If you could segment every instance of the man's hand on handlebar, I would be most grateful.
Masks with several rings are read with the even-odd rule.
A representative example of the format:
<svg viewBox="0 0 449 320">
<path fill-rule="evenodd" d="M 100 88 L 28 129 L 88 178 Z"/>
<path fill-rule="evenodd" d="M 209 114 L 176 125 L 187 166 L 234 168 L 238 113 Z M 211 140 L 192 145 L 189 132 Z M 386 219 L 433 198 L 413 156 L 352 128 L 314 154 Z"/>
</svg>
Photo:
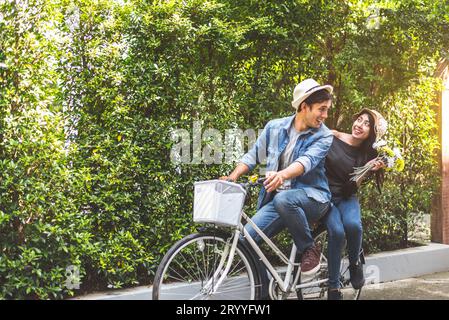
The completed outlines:
<svg viewBox="0 0 449 320">
<path fill-rule="evenodd" d="M 264 182 L 266 178 L 262 177 L 262 178 L 257 175 L 253 175 L 248 178 L 247 182 L 243 183 L 239 183 L 243 186 L 246 187 L 252 186 L 263 185 Z M 222 176 L 218 178 L 220 180 L 232 182 L 237 183 L 237 180 L 232 179 L 231 176 Z"/>
<path fill-rule="evenodd" d="M 236 181 L 229 176 L 222 176 L 218 179 L 221 180 L 222 180 L 230 182 L 234 182 Z"/>
</svg>

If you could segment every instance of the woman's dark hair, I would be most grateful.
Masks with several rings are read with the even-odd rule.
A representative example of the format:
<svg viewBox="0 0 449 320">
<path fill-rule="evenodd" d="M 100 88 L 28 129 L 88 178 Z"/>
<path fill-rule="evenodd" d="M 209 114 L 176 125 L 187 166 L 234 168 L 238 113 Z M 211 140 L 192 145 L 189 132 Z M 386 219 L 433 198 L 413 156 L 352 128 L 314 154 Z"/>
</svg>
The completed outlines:
<svg viewBox="0 0 449 320">
<path fill-rule="evenodd" d="M 330 100 L 332 101 L 332 96 L 329 92 L 329 91 L 325 89 L 321 89 L 313 93 L 307 98 L 302 102 L 306 102 L 305 103 L 310 106 L 313 104 L 322 102 Z M 298 107 L 298 112 L 302 111 L 301 110 L 301 104 L 299 108 Z"/>
<path fill-rule="evenodd" d="M 359 115 L 360 116 L 366 114 L 368 117 L 370 125 L 370 130 L 368 138 L 360 145 L 360 151 L 359 155 L 356 160 L 356 166 L 362 166 L 371 160 L 377 157 L 378 153 L 372 146 L 376 140 L 376 136 L 374 127 L 375 123 L 373 116 L 369 112 L 365 112 Z M 376 180 L 376 185 L 379 192 L 381 193 L 381 187 L 383 183 L 384 177 L 384 170 L 380 169 L 374 173 Z"/>
</svg>

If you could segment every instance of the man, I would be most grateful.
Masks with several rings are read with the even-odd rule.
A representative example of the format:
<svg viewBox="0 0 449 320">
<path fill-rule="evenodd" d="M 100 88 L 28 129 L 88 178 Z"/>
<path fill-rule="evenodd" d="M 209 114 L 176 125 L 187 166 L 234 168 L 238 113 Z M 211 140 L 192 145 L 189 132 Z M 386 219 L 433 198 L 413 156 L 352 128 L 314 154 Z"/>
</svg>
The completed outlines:
<svg viewBox="0 0 449 320">
<path fill-rule="evenodd" d="M 248 153 L 244 155 L 237 166 L 230 175 L 220 178 L 235 181 L 241 176 L 252 170 L 266 159 L 267 178 L 259 196 L 256 215 L 252 219 L 255 223 L 268 237 L 272 237 L 286 226 L 291 234 L 298 251 L 301 255 L 301 272 L 306 275 L 313 274 L 319 270 L 320 249 L 315 246 L 308 223 L 319 219 L 326 213 L 331 197 L 324 169 L 324 159 L 330 147 L 333 137 L 332 133 L 323 123 L 328 115 L 328 111 L 332 103 L 332 86 L 328 85 L 320 86 L 314 79 L 307 79 L 298 84 L 294 89 L 292 105 L 297 111 L 293 116 L 269 121 L 254 145 Z M 247 225 L 245 227 L 257 242 L 260 238 L 251 226 Z"/>
</svg>

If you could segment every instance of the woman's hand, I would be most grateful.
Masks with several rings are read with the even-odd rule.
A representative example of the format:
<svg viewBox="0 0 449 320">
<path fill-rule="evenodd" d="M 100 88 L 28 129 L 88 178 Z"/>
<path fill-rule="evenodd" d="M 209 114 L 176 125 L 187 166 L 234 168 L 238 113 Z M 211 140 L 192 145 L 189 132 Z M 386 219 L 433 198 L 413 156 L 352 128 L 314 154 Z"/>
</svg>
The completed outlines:
<svg viewBox="0 0 449 320">
<path fill-rule="evenodd" d="M 331 130 L 332 133 L 335 137 L 340 138 L 341 138 L 341 132 L 340 132 L 336 130 Z"/>
<path fill-rule="evenodd" d="M 374 166 L 372 168 L 371 171 L 377 171 L 382 168 L 386 166 L 384 162 L 380 159 L 376 159 L 378 158 L 374 159 L 368 162 Z"/>
</svg>

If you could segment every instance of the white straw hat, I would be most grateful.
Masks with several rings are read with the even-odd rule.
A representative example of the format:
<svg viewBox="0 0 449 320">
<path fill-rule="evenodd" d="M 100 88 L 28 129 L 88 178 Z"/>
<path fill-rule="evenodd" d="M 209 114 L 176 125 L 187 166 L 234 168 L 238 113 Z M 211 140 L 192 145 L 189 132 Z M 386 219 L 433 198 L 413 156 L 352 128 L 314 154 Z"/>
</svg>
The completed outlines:
<svg viewBox="0 0 449 320">
<path fill-rule="evenodd" d="M 322 86 L 317 82 L 313 79 L 306 79 L 300 83 L 296 86 L 293 93 L 293 97 L 292 106 L 297 110 L 301 103 L 306 99 L 312 94 L 317 91 L 324 89 L 325 89 L 331 94 L 333 91 L 333 87 L 330 85 L 324 85 Z"/>
</svg>

